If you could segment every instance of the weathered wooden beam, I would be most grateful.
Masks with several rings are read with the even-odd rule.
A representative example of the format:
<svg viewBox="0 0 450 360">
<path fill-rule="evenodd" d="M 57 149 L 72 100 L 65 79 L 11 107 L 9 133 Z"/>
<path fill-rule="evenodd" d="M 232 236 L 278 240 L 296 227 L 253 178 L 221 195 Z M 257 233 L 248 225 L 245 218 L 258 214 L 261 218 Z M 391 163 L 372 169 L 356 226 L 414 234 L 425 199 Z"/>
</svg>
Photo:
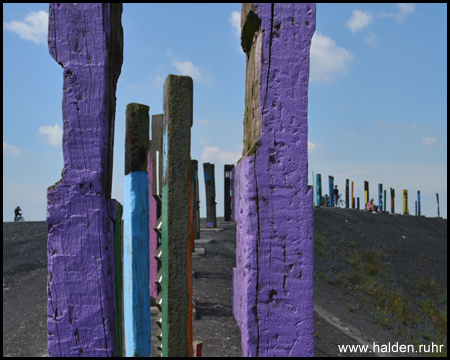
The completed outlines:
<svg viewBox="0 0 450 360">
<path fill-rule="evenodd" d="M 188 280 L 188 250 L 190 219 L 190 207 L 189 184 L 191 160 L 190 155 L 190 145 L 191 129 L 193 118 L 193 82 L 190 77 L 170 75 L 166 79 L 164 86 L 163 155 L 162 206 L 162 316 L 162 356 L 189 356 L 192 352 L 192 342 L 189 344 L 189 303 L 193 300 L 189 297 Z"/>
<path fill-rule="evenodd" d="M 215 177 L 214 164 L 209 163 L 203 163 L 204 174 L 205 186 L 206 198 L 205 203 L 206 201 L 207 219 L 207 228 L 217 228 L 216 207 L 216 203 L 215 198 L 216 200 L 215 187 Z"/>
<path fill-rule="evenodd" d="M 158 263 L 156 259 L 155 260 L 155 255 L 159 246 L 158 243 L 158 235 L 154 228 L 156 224 L 157 218 L 157 202 L 152 194 L 153 184 L 153 180 L 152 147 L 152 141 L 149 141 L 149 147 L 147 163 L 148 182 L 149 188 L 149 289 L 151 302 L 155 302 L 158 295 L 157 286 L 155 282 L 158 271 Z"/>
<path fill-rule="evenodd" d="M 316 202 L 317 206 L 321 206 L 322 204 L 322 189 L 321 174 L 316 174 Z"/>
<path fill-rule="evenodd" d="M 198 171 L 198 160 L 191 160 L 192 172 L 192 181 L 193 203 L 193 223 L 194 235 L 194 239 L 200 239 L 200 217 L 199 194 Z"/>
<path fill-rule="evenodd" d="M 162 268 L 161 227 L 162 221 L 161 217 L 162 201 L 162 192 L 163 156 L 163 114 L 152 115 L 152 172 L 153 176 L 152 191 L 153 198 L 156 202 L 156 222 L 153 228 L 157 236 L 156 240 L 157 246 L 157 250 L 154 256 L 154 260 L 156 261 L 157 271 L 155 279 L 154 279 L 156 287 L 156 303 L 159 312 L 156 318 L 156 322 L 159 328 L 157 333 L 155 335 L 158 341 L 157 350 L 158 355 L 162 355 L 162 321 L 161 310 L 162 294 L 161 290 L 162 284 Z"/>
<path fill-rule="evenodd" d="M 231 201 L 231 220 L 234 221 L 235 221 L 235 195 L 236 197 L 235 190 L 235 169 L 234 164 L 232 168 L 231 179 L 231 194 L 232 192 Z"/>
<path fill-rule="evenodd" d="M 116 215 L 114 227 L 114 246 L 115 268 L 115 283 L 116 305 L 116 321 L 117 343 L 117 357 L 124 357 L 124 332 L 123 299 L 123 250 L 122 227 L 123 206 L 116 200 Z"/>
<path fill-rule="evenodd" d="M 237 232 L 236 267 L 233 271 L 233 313 L 241 329 L 242 356 L 314 356 L 313 249 L 313 191 L 308 185 L 307 97 L 309 74 L 309 57 L 311 40 L 315 27 L 315 4 L 260 3 L 242 5 L 241 22 L 241 43 L 247 57 L 243 156 L 236 166 L 236 208 Z"/>
<path fill-rule="evenodd" d="M 125 339 L 125 351 L 127 357 L 133 356 L 146 357 L 150 356 L 150 310 L 149 273 L 149 190 L 147 168 L 147 162 L 149 143 L 149 107 L 141 104 L 133 103 L 127 105 L 126 114 L 125 161 L 124 196 L 124 252 L 123 256 L 124 278 L 124 317 Z"/>
<path fill-rule="evenodd" d="M 123 60 L 123 34 L 121 22 L 122 4 L 80 3 L 49 3 L 48 44 L 50 54 L 63 68 L 63 145 L 64 167 L 61 180 L 47 189 L 48 267 L 47 291 L 48 297 L 47 316 L 48 356 L 116 356 L 116 307 L 114 249 L 114 227 L 116 220 L 116 201 L 111 199 L 115 111 L 115 91 Z"/>
<path fill-rule="evenodd" d="M 350 203 L 349 198 L 349 179 L 346 179 L 346 188 L 345 192 L 346 204 L 346 208 L 349 208 Z"/>
<path fill-rule="evenodd" d="M 231 212 L 232 214 L 231 201 L 232 197 L 231 190 L 231 186 L 232 168 L 234 168 L 234 165 L 224 165 L 224 220 L 227 221 L 231 221 Z"/>
</svg>

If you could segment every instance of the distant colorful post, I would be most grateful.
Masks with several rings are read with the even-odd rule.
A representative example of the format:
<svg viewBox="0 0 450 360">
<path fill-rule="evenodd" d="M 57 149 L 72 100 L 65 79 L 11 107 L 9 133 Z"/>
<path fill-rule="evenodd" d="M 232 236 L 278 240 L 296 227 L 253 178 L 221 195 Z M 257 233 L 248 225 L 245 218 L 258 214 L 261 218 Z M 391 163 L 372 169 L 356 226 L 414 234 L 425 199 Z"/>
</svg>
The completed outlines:
<svg viewBox="0 0 450 360">
<path fill-rule="evenodd" d="M 404 189 L 403 192 L 403 214 L 405 215 L 409 214 L 408 203 L 408 191 Z"/>
<path fill-rule="evenodd" d="M 321 206 L 322 204 L 322 189 L 321 174 L 316 174 L 316 204 L 317 206 Z"/>
<path fill-rule="evenodd" d="M 334 178 L 333 176 L 329 176 L 329 206 L 332 207 L 334 206 L 334 196 L 332 194 L 334 186 Z"/>
</svg>

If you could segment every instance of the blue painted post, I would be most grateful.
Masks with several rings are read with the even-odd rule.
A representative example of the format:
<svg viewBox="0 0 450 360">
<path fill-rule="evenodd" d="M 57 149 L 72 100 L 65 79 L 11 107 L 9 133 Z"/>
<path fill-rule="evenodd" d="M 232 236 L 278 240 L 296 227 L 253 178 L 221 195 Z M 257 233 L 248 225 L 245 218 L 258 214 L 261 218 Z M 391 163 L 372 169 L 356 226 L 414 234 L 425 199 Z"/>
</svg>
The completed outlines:
<svg viewBox="0 0 450 360">
<path fill-rule="evenodd" d="M 420 217 L 421 213 L 421 202 L 420 191 L 418 191 L 417 194 L 417 198 L 418 198 L 417 202 L 418 214 Z"/>
<path fill-rule="evenodd" d="M 332 207 L 334 206 L 334 196 L 333 198 L 332 193 L 334 186 L 334 178 L 333 176 L 329 176 L 329 206 Z"/>
<path fill-rule="evenodd" d="M 321 206 L 322 204 L 322 189 L 321 174 L 316 174 L 316 204 L 317 206 Z"/>
<path fill-rule="evenodd" d="M 383 203 L 383 197 L 382 199 L 383 191 L 383 186 L 384 185 L 380 184 L 378 186 L 378 198 L 379 202 L 378 211 L 380 212 L 382 211 Z"/>
<path fill-rule="evenodd" d="M 125 353 L 127 357 L 135 356 L 144 357 L 150 356 L 150 304 L 149 281 L 149 189 L 147 167 L 147 160 L 149 145 L 149 107 L 141 104 L 132 103 L 127 105 L 126 112 L 125 166 L 124 201 L 124 251 L 123 255 L 124 309 Z"/>
</svg>

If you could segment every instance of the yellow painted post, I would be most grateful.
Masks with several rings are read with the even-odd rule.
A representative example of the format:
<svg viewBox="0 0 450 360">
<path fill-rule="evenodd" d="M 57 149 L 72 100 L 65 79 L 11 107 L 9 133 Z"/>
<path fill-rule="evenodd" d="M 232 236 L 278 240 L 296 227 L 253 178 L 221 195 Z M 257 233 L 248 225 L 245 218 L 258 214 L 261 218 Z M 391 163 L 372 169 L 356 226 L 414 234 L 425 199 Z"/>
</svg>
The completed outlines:
<svg viewBox="0 0 450 360">
<path fill-rule="evenodd" d="M 403 190 L 403 214 L 409 214 L 408 205 L 408 192 L 407 190 Z"/>
</svg>

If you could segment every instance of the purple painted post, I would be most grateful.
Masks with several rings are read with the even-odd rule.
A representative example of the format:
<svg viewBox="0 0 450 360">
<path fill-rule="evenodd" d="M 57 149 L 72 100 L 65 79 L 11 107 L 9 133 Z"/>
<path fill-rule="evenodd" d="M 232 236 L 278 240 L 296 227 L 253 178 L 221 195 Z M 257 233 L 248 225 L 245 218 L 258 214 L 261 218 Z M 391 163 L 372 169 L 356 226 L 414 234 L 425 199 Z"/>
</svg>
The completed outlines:
<svg viewBox="0 0 450 360">
<path fill-rule="evenodd" d="M 63 89 L 63 143 L 64 165 L 61 180 L 47 190 L 48 265 L 47 298 L 48 356 L 116 356 L 116 302 L 114 280 L 115 275 L 113 235 L 116 215 L 115 200 L 111 200 L 115 112 L 115 90 L 123 59 L 123 34 L 121 22 L 122 4 L 82 3 L 50 3 L 48 41 L 50 55 L 63 67 L 64 84 Z"/>
<path fill-rule="evenodd" d="M 232 206 L 231 215 L 231 220 L 234 221 L 235 221 L 235 168 L 233 165 L 231 176 L 231 208 Z"/>
<path fill-rule="evenodd" d="M 315 28 L 315 17 L 316 9 L 314 4 L 260 3 L 262 4 L 242 4 L 241 27 L 241 44 L 247 56 L 246 91 L 246 111 L 244 115 L 244 145 L 243 156 L 236 166 L 236 208 L 237 234 L 236 267 L 233 271 L 233 313 L 241 329 L 243 356 L 314 356 L 313 293 L 313 191 L 308 185 L 307 116 L 310 44 Z"/>
<path fill-rule="evenodd" d="M 149 285 L 150 297 L 155 301 L 158 296 L 156 282 L 155 284 L 156 277 L 158 270 L 158 264 L 155 256 L 158 246 L 158 239 L 157 234 L 154 228 L 157 220 L 157 204 L 156 200 L 152 195 L 153 178 L 152 155 L 152 141 L 149 141 L 149 146 L 147 166 L 149 189 L 149 255 L 150 259 L 149 280 Z"/>
</svg>

